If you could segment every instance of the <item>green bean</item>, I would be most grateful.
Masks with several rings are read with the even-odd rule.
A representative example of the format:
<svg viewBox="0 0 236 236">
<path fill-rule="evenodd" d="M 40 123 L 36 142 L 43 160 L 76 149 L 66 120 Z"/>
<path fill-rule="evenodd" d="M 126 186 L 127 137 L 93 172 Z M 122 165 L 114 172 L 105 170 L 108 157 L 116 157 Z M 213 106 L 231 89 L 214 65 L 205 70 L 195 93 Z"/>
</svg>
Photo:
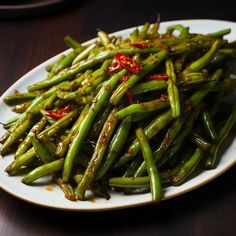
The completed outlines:
<svg viewBox="0 0 236 236">
<path fill-rule="evenodd" d="M 130 55 L 133 55 L 137 53 L 144 54 L 151 53 L 155 53 L 161 50 L 158 48 L 154 48 L 149 47 L 151 48 L 143 48 L 145 49 L 135 48 L 117 49 L 109 50 L 99 53 L 98 55 L 91 59 L 84 61 L 79 62 L 69 67 L 62 70 L 51 79 L 49 80 L 44 80 L 28 87 L 28 91 L 30 92 L 41 89 L 56 85 L 66 80 L 67 80 L 73 76 L 90 68 L 93 67 L 99 63 L 103 62 L 106 59 L 112 58 L 117 52 L 119 52 Z"/>
<path fill-rule="evenodd" d="M 198 116 L 201 109 L 197 107 L 197 108 L 192 111 L 189 116 L 184 123 L 182 129 L 176 137 L 170 146 L 170 147 L 164 155 L 161 162 L 159 162 L 160 167 L 161 166 L 167 162 L 169 160 L 173 158 L 176 153 L 180 148 L 185 140 L 187 136 L 191 131 Z"/>
<path fill-rule="evenodd" d="M 163 158 L 163 154 L 164 154 L 180 131 L 184 123 L 184 122 L 189 114 L 188 113 L 179 117 L 172 125 L 168 130 L 163 140 L 156 150 L 155 150 L 153 154 L 155 162 L 157 162 L 158 167 L 162 165 L 166 160 Z M 137 170 L 135 174 L 135 177 L 143 176 L 146 170 L 146 164 L 144 161 Z"/>
<path fill-rule="evenodd" d="M 117 121 L 114 114 L 115 110 L 111 112 L 104 125 L 95 147 L 94 152 L 89 163 L 87 168 L 78 186 L 77 191 L 77 195 L 80 200 L 84 200 L 86 190 L 87 190 L 94 179 L 98 169 L 100 165 L 104 155 L 109 143 L 111 137 L 115 128 Z"/>
<path fill-rule="evenodd" d="M 174 124 L 172 128 L 170 128 L 165 136 L 164 140 L 159 147 L 154 153 L 154 156 L 155 160 L 160 162 L 160 160 L 166 150 L 180 130 L 182 126 L 185 119 L 180 117 Z M 185 106 L 187 109 L 191 109 L 192 107 L 197 105 L 207 94 L 210 90 L 210 88 L 215 85 L 211 85 L 207 84 L 207 86 L 196 92 L 186 101 Z M 144 163 L 143 162 L 137 171 L 135 176 L 142 176 L 145 171 L 146 168 Z M 213 74 L 212 79 L 214 78 L 214 83 L 218 82 L 217 81 L 220 77 L 223 71 L 219 69 Z"/>
<path fill-rule="evenodd" d="M 35 155 L 35 158 L 34 158 L 30 161 L 24 165 L 24 168 L 23 166 L 22 170 L 25 175 L 26 171 L 25 173 L 26 169 L 27 171 L 31 171 L 32 169 L 37 167 L 43 164 L 41 160 L 39 160 Z M 16 175 L 21 175 L 21 171 L 17 172 L 19 173 L 16 172 Z"/>
<path fill-rule="evenodd" d="M 48 149 L 47 150 L 43 143 L 38 140 L 34 135 L 32 138 L 33 147 L 37 155 L 44 164 L 49 164 L 49 166 L 48 166 L 43 165 L 43 168 L 39 169 L 40 171 L 38 172 L 44 173 L 45 170 L 46 172 L 47 166 L 50 170 L 50 163 L 52 163 L 53 161 L 54 165 L 56 160 L 55 156 L 50 153 Z M 68 183 L 63 183 L 61 179 L 57 175 L 53 174 L 52 175 L 54 180 L 64 193 L 66 198 L 73 201 L 76 199 L 73 189 Z M 61 161 L 56 163 L 57 167 L 59 167 L 59 169 L 60 171 L 63 167 L 64 160 L 65 159 L 60 159 Z"/>
<path fill-rule="evenodd" d="M 103 31 L 99 31 L 98 34 L 98 36 L 103 46 L 108 49 L 111 48 L 109 49 L 114 49 L 115 47 L 116 46 L 112 43 L 111 42 L 111 41 L 108 35 Z"/>
<path fill-rule="evenodd" d="M 113 177 L 109 179 L 109 186 L 124 188 L 130 190 L 130 188 L 148 188 L 150 184 L 150 178 L 149 176 L 139 177 L 129 177 L 133 175 L 124 175 L 121 177 Z M 174 176 L 182 169 L 184 164 L 188 161 L 189 157 L 192 153 L 190 152 L 186 153 L 188 154 L 183 154 L 182 153 L 180 162 L 174 167 L 174 169 L 169 170 L 162 172 L 159 173 L 161 184 L 171 184 L 173 177 Z"/>
<path fill-rule="evenodd" d="M 173 178 L 182 168 L 185 163 L 189 160 L 193 153 L 195 147 L 188 147 L 186 148 L 181 150 L 173 156 L 172 160 L 168 161 L 166 164 L 170 165 L 169 166 L 168 170 L 161 173 L 161 175 L 163 183 L 171 184 Z"/>
<path fill-rule="evenodd" d="M 212 46 L 212 42 L 209 40 L 207 41 L 200 42 L 196 41 L 188 41 L 171 46 L 170 50 L 172 55 L 184 54 L 188 54 L 194 52 L 196 50 L 207 48 L 207 49 L 211 47 Z"/>
<path fill-rule="evenodd" d="M 89 45 L 88 47 L 78 54 L 72 62 L 72 66 L 73 65 L 81 61 L 86 58 L 89 54 L 96 46 L 95 42 L 94 44 Z"/>
<path fill-rule="evenodd" d="M 215 32 L 207 34 L 208 36 L 215 37 L 221 37 L 230 33 L 232 31 L 230 30 L 232 29 L 228 28 L 226 29 L 225 29 Z"/>
<path fill-rule="evenodd" d="M 216 40 L 212 45 L 209 51 L 200 58 L 195 61 L 190 65 L 182 72 L 183 74 L 183 76 L 185 76 L 189 73 L 192 72 L 196 72 L 202 69 L 203 68 L 211 61 L 219 47 L 220 47 L 221 42 L 218 40 Z"/>
<path fill-rule="evenodd" d="M 131 43 L 133 43 L 137 41 L 138 40 L 139 30 L 136 28 L 130 35 L 130 39 Z"/>
<path fill-rule="evenodd" d="M 92 103 L 94 99 L 94 95 L 92 94 L 88 94 L 90 95 L 85 95 L 78 98 L 74 101 L 79 107 L 84 106 L 82 105 L 90 104 Z"/>
<path fill-rule="evenodd" d="M 158 22 L 156 22 L 150 27 L 149 34 L 151 38 L 156 38 L 158 36 L 158 32 L 160 25 L 160 23 Z"/>
<path fill-rule="evenodd" d="M 79 52 L 80 53 L 83 49 L 83 47 L 79 47 L 77 48 L 76 48 L 71 52 L 65 56 L 58 59 L 59 60 L 55 63 L 47 77 L 46 80 L 50 80 L 61 71 L 71 65 L 72 62 Z"/>
<path fill-rule="evenodd" d="M 116 74 L 111 77 L 103 86 L 98 93 L 94 99 L 94 101 L 90 107 L 90 108 L 83 121 L 78 130 L 78 132 L 71 144 L 66 157 L 63 172 L 63 180 L 64 182 L 68 181 L 70 176 L 72 167 L 74 160 L 78 153 L 80 149 L 81 145 L 91 126 L 93 121 L 98 113 L 101 109 L 104 103 L 111 95 L 111 93 L 116 84 L 118 83 L 119 79 L 127 73 L 126 70 L 122 70 Z"/>
<path fill-rule="evenodd" d="M 149 124 L 145 127 L 144 131 L 147 138 L 149 140 L 159 133 L 162 129 L 166 127 L 173 119 L 172 115 L 170 110 L 158 116 Z M 127 149 L 125 153 L 115 164 L 115 168 L 122 166 L 133 159 L 138 153 L 140 149 L 140 147 L 137 139 L 135 139 L 132 143 Z"/>
<path fill-rule="evenodd" d="M 58 171 L 62 170 L 64 162 L 64 159 L 58 159 L 60 160 L 56 160 L 49 163 L 44 164 L 38 167 L 31 171 L 26 175 L 24 177 L 22 180 L 23 183 L 29 185 L 36 180 L 40 178 L 49 174 L 51 174 Z"/>
<path fill-rule="evenodd" d="M 190 81 L 192 82 L 202 80 L 207 80 L 207 75 L 208 77 L 207 73 L 201 72 L 191 72 L 187 74 L 186 75 L 184 81 Z"/>
<path fill-rule="evenodd" d="M 31 100 L 37 97 L 39 95 L 36 93 L 20 93 L 18 92 L 13 95 L 10 95 L 6 97 L 3 99 L 4 101 L 7 105 L 11 105 L 17 103 L 21 103 L 25 101 Z"/>
<path fill-rule="evenodd" d="M 109 186 L 123 188 L 125 188 L 129 190 L 133 188 L 137 189 L 142 188 L 149 188 L 150 186 L 150 176 L 145 176 L 143 177 L 113 177 L 109 179 Z M 173 174 L 179 170 L 175 170 L 168 172 L 169 171 L 163 172 L 162 172 L 159 174 L 160 180 L 162 184 L 170 183 L 172 179 Z M 179 165 L 178 168 L 180 168 Z"/>
<path fill-rule="evenodd" d="M 211 77 L 211 79 L 209 80 L 213 81 L 209 83 L 199 90 L 192 95 L 186 102 L 186 107 L 188 107 L 190 108 L 194 106 L 200 102 L 209 92 L 215 85 L 220 78 L 223 72 L 222 69 L 219 69 L 215 71 Z"/>
<path fill-rule="evenodd" d="M 219 52 L 217 53 L 221 54 L 234 57 L 236 56 L 236 50 L 232 48 L 223 48 L 219 49 Z"/>
<path fill-rule="evenodd" d="M 42 107 L 41 105 L 42 108 L 47 110 L 49 109 L 53 109 L 54 103 L 57 99 L 57 95 L 56 91 L 52 93 L 43 105 Z"/>
<path fill-rule="evenodd" d="M 214 68 L 219 65 L 222 64 L 225 59 L 226 59 L 226 55 L 222 54 L 224 53 L 217 52 L 216 54 L 209 63 L 208 66 L 208 68 L 212 69 L 213 68 Z"/>
<path fill-rule="evenodd" d="M 167 82 L 163 80 L 157 80 L 159 81 L 152 80 L 154 81 L 149 81 L 136 84 L 136 85 L 129 89 L 129 90 L 133 95 L 142 94 L 148 92 L 162 90 L 167 88 Z"/>
<path fill-rule="evenodd" d="M 181 57 L 175 60 L 174 65 L 176 71 L 178 74 L 181 70 L 182 71 L 183 68 L 187 58 L 188 58 L 188 53 L 187 53 L 183 55 L 181 55 Z"/>
<path fill-rule="evenodd" d="M 154 54 L 149 57 L 144 61 L 144 65 L 140 73 L 136 75 L 132 75 L 129 79 L 120 84 L 116 90 L 114 92 L 110 100 L 110 103 L 114 105 L 117 105 L 128 89 L 135 85 L 142 77 L 143 77 L 148 73 L 158 66 L 161 61 L 166 58 L 167 54 L 167 51 L 163 50 L 158 53 Z"/>
<path fill-rule="evenodd" d="M 107 199 L 105 200 L 109 200 L 111 197 L 109 193 L 107 191 L 107 186 L 99 183 L 94 182 L 96 183 L 92 183 L 90 187 L 90 189 L 95 196 L 101 197 Z"/>
<path fill-rule="evenodd" d="M 197 146 L 198 147 L 204 150 L 209 150 L 212 146 L 212 144 L 208 142 L 202 137 L 196 133 L 194 133 L 192 132 L 190 136 L 191 139 Z"/>
<path fill-rule="evenodd" d="M 59 70 L 57 69 L 59 68 L 66 57 L 63 53 L 61 56 L 59 56 L 57 60 L 51 65 L 50 64 L 48 68 L 47 66 L 47 70 L 49 70 L 49 74 L 47 75 L 46 79 L 50 79 L 57 73 L 58 73 Z"/>
<path fill-rule="evenodd" d="M 137 130 L 136 128 L 136 135 L 142 152 L 147 168 L 148 174 L 150 177 L 150 187 L 152 195 L 152 198 L 154 202 L 158 202 L 161 200 L 162 196 L 162 189 L 159 174 L 157 169 L 155 163 L 152 152 L 151 148 L 146 137 L 142 128 L 138 128 Z"/>
<path fill-rule="evenodd" d="M 137 104 L 133 104 L 126 107 L 120 110 L 116 113 L 116 117 L 119 119 L 122 119 L 127 116 L 135 114 L 142 113 L 146 112 L 155 111 L 167 108 L 169 105 L 169 101 L 161 98 L 160 99 L 156 99 L 151 101 Z"/>
<path fill-rule="evenodd" d="M 23 113 L 29 108 L 32 103 L 32 101 L 30 101 L 20 104 L 16 105 L 12 110 L 13 112 L 22 114 Z"/>
<path fill-rule="evenodd" d="M 92 69 L 88 69 L 82 74 L 78 74 L 75 79 L 69 82 L 68 83 L 67 85 L 62 87 L 63 91 L 73 91 L 77 89 L 78 89 L 79 85 L 80 87 L 82 83 L 88 76 L 90 76 L 93 71 Z"/>
<path fill-rule="evenodd" d="M 112 61 L 111 59 L 109 59 L 105 60 L 102 64 L 101 67 L 96 70 L 85 78 L 81 83 L 81 87 L 90 86 L 90 84 L 97 80 L 98 78 L 103 76 L 106 75 L 107 75 L 107 70 L 109 66 Z"/>
<path fill-rule="evenodd" d="M 233 79 L 226 79 L 222 81 L 218 81 L 211 89 L 211 92 L 214 92 L 223 91 L 223 92 L 227 90 L 231 90 L 235 88 L 236 86 L 236 81 Z"/>
<path fill-rule="evenodd" d="M 173 34 L 171 33 L 175 30 L 178 30 L 180 33 L 178 37 L 182 39 L 186 38 L 188 36 L 189 32 L 189 27 L 185 27 L 179 24 L 175 25 L 172 25 L 167 28 L 167 33 L 169 34 Z"/>
<path fill-rule="evenodd" d="M 151 27 L 148 22 L 137 28 L 126 39 L 119 36 L 109 36 L 106 32 L 99 30 L 97 41 L 83 46 L 74 38 L 66 36 L 65 41 L 71 50 L 57 57 L 52 64 L 46 67 L 48 74 L 45 79 L 28 87 L 28 92 L 16 92 L 4 99 L 9 105 L 15 103 L 12 111 L 22 113 L 2 124 L 6 131 L 0 140 L 2 145 L 0 152 L 4 155 L 15 150 L 15 158 L 5 170 L 10 175 L 20 175 L 27 172 L 22 181 L 29 185 L 45 175 L 52 175 L 52 181 L 58 185 L 69 200 L 86 200 L 88 189 L 96 196 L 110 199 L 109 190 L 122 191 L 126 194 L 135 194 L 140 187 L 140 191 L 149 190 L 154 201 L 160 201 L 162 197 L 162 186 L 178 185 L 188 180 L 199 165 L 205 153 L 206 155 L 204 169 L 211 169 L 215 167 L 220 152 L 236 121 L 236 104 L 230 104 L 232 90 L 236 87 L 235 75 L 231 74 L 232 64 L 225 70 L 229 59 L 236 58 L 235 42 L 230 43 L 223 37 L 231 32 L 229 28 L 208 34 L 191 33 L 189 27 L 178 24 L 169 26 L 165 33 L 158 32 L 160 25 L 160 18 Z M 135 67 L 135 63 L 117 60 L 116 53 L 128 55 L 142 68 L 138 73 L 132 73 L 128 67 Z M 62 115 L 57 119 L 50 116 L 52 110 Z M 68 113 L 62 109 L 68 106 L 72 106 Z M 116 61 L 118 67 L 111 73 Z M 216 116 L 223 112 L 225 116 Z M 166 78 L 157 75 L 166 75 Z M 165 109 L 161 114 L 161 109 Z"/>
<path fill-rule="evenodd" d="M 236 103 L 234 103 L 232 109 L 232 111 L 230 115 L 222 128 L 221 128 L 219 133 L 218 136 L 216 144 L 212 147 L 208 156 L 205 162 L 205 168 L 208 169 L 213 169 L 215 166 L 217 158 L 219 151 L 229 134 L 232 128 L 235 123 L 236 119 Z"/>
<path fill-rule="evenodd" d="M 42 115 L 47 121 L 50 125 L 56 124 L 55 123 L 57 120 L 49 116 L 48 115 L 47 111 L 46 111 L 42 109 L 41 108 L 40 112 Z"/>
<path fill-rule="evenodd" d="M 146 22 L 141 29 L 138 37 L 140 39 L 138 40 L 143 40 L 147 38 L 147 33 L 150 27 L 150 24 L 147 22 Z"/>
<path fill-rule="evenodd" d="M 69 145 L 73 139 L 74 136 L 76 135 L 77 131 L 81 124 L 84 118 L 88 111 L 89 107 L 87 104 L 82 111 L 78 118 L 70 130 L 70 131 L 66 138 L 61 142 L 59 144 L 56 151 L 56 155 L 59 157 L 63 157 L 65 155 L 69 148 Z"/>
<path fill-rule="evenodd" d="M 52 73 L 51 78 L 52 79 L 54 75 L 58 74 L 61 70 L 62 71 L 69 66 L 70 66 L 78 54 L 79 54 L 85 49 L 82 47 L 78 47 L 75 49 L 67 55 L 65 57 L 61 62 L 61 63 L 58 64 L 53 71 L 55 73 Z"/>
<path fill-rule="evenodd" d="M 167 83 L 168 85 L 167 89 L 170 106 L 171 108 L 172 116 L 175 118 L 180 116 L 180 104 L 179 93 L 178 88 L 176 82 L 176 76 L 174 66 L 171 60 L 169 58 L 166 62 L 166 73 L 168 76 L 168 81 Z"/>
<path fill-rule="evenodd" d="M 110 143 L 108 148 L 106 157 L 99 169 L 96 176 L 96 179 L 99 179 L 103 177 L 107 172 L 113 164 L 117 158 L 124 145 L 127 140 L 130 129 L 131 123 L 131 118 L 132 117 L 128 116 L 122 122 L 117 130 Z"/>
<path fill-rule="evenodd" d="M 135 172 L 139 166 L 140 166 L 143 161 L 143 157 L 140 155 L 142 154 L 138 155 L 135 158 L 129 165 L 122 176 L 123 177 L 129 177 L 134 176 Z"/>
<path fill-rule="evenodd" d="M 20 115 L 18 115 L 14 116 L 13 118 L 11 118 L 3 123 L 3 127 L 6 129 L 10 127 L 19 119 Z"/>
<path fill-rule="evenodd" d="M 75 39 L 70 36 L 65 36 L 64 39 L 65 43 L 70 47 L 73 49 L 80 48 L 82 47 L 80 43 Z"/>
<path fill-rule="evenodd" d="M 22 115 L 23 114 L 21 114 L 16 122 L 13 123 L 10 127 L 4 134 L 1 138 L 0 141 L 1 145 L 2 144 L 7 141 L 7 140 L 11 135 L 14 130 L 15 130 L 17 122 L 19 122 L 20 118 L 21 120 Z"/>
<path fill-rule="evenodd" d="M 197 148 L 193 154 L 190 158 L 183 166 L 179 172 L 173 177 L 172 184 L 176 186 L 179 185 L 185 181 L 187 181 L 186 180 L 192 172 L 196 169 L 204 154 L 204 150 Z"/>
<path fill-rule="evenodd" d="M 73 100 L 91 92 L 101 83 L 106 79 L 107 75 L 107 69 L 109 66 L 111 61 L 109 60 L 105 60 L 102 66 L 97 70 L 91 74 L 91 77 L 87 84 L 85 84 L 81 87 L 79 87 L 76 91 L 72 92 L 64 92 L 59 90 L 56 95 L 60 98 L 68 101 Z"/>
<path fill-rule="evenodd" d="M 155 44 L 159 45 L 159 44 L 163 45 L 168 46 L 168 48 L 171 46 L 176 46 L 174 45 L 185 43 L 186 41 L 186 39 L 182 39 L 178 37 L 178 38 L 174 36 L 171 36 L 166 34 L 162 36 L 165 36 L 163 37 L 158 37 L 155 39 L 153 39 L 154 46 Z"/>
<path fill-rule="evenodd" d="M 146 120 L 146 118 L 150 117 L 155 114 L 155 111 L 150 111 L 152 112 L 148 111 L 150 112 L 144 112 L 135 114 L 131 116 L 132 118 L 132 123 L 139 122 L 143 120 Z"/>
<path fill-rule="evenodd" d="M 37 136 L 33 136 L 31 137 L 32 141 L 33 147 L 35 151 L 36 154 L 43 163 L 48 163 L 54 161 L 56 159 L 55 156 L 50 153 L 43 144 L 38 138 L 35 137 Z"/>
<path fill-rule="evenodd" d="M 48 152 L 52 155 L 54 155 L 52 156 L 56 155 L 56 152 L 57 146 L 51 139 L 46 136 L 42 136 L 40 139 L 41 143 L 46 147 L 47 147 Z"/>
<path fill-rule="evenodd" d="M 63 192 L 65 196 L 65 198 L 71 201 L 75 201 L 77 200 L 76 197 L 73 187 L 68 183 L 63 183 L 61 179 L 62 178 L 56 177 L 53 178 L 56 183 L 60 188 Z"/>
<path fill-rule="evenodd" d="M 205 130 L 210 138 L 211 138 L 212 141 L 216 141 L 217 139 L 217 133 L 216 131 L 212 120 L 210 114 L 206 108 L 202 113 L 202 119 Z"/>
<path fill-rule="evenodd" d="M 0 151 L 1 153 L 1 155 L 5 155 L 6 153 L 10 151 L 10 147 L 20 138 L 25 136 L 25 132 L 28 128 L 29 130 L 33 123 L 32 119 L 26 119 L 22 124 L 17 131 L 18 132 L 12 132 L 9 137 L 3 144 Z"/>
<path fill-rule="evenodd" d="M 149 92 L 163 90 L 167 88 L 167 82 L 163 80 L 152 80 L 154 81 L 149 81 L 136 84 L 136 85 L 128 90 L 134 95 L 141 94 Z M 192 86 L 193 88 L 197 85 L 202 83 L 203 82 L 209 82 L 206 78 L 204 74 L 199 72 L 195 72 L 197 73 L 189 73 L 187 76 L 188 79 L 183 81 L 179 81 L 178 83 L 178 87 L 182 90 L 189 90 Z M 230 81 L 229 79 L 229 87 L 235 83 L 235 81 L 231 79 Z M 216 89 L 215 87 L 210 90 L 216 90 L 217 88 Z M 221 85 L 217 86 L 220 88 Z M 223 83 L 222 81 L 218 83 Z"/>
<path fill-rule="evenodd" d="M 101 131 L 105 122 L 111 111 L 111 106 L 104 104 L 105 110 L 104 109 L 100 111 L 94 121 L 94 122 L 89 131 L 88 136 L 94 139 L 97 139 L 100 134 Z"/>
<path fill-rule="evenodd" d="M 1 139 L 1 141 L 4 141 L 4 145 L 2 147 L 8 149 L 16 142 L 20 135 L 20 133 L 24 133 L 28 130 L 26 129 L 30 129 L 28 125 L 26 125 L 26 120 L 31 120 L 31 118 L 39 113 L 40 109 L 39 110 L 39 105 L 53 93 L 54 91 L 63 86 L 67 83 L 65 82 L 63 82 L 58 85 L 53 87 L 49 90 L 43 94 L 35 98 L 32 103 L 27 109 L 24 113 L 22 113 L 17 122 L 13 125 L 11 127 L 4 135 Z M 25 125 L 23 125 L 24 123 L 25 121 Z"/>
<path fill-rule="evenodd" d="M 61 131 L 62 129 L 66 127 L 76 118 L 78 114 L 78 110 L 73 110 L 67 114 L 50 126 L 43 131 L 39 134 L 39 138 L 45 135 L 48 137 L 50 137 Z"/>
<path fill-rule="evenodd" d="M 83 176 L 84 172 L 83 172 L 79 169 L 80 170 L 79 172 L 77 168 L 77 171 L 75 175 L 73 175 L 73 180 L 76 184 L 80 184 L 79 183 L 81 180 Z"/>
<path fill-rule="evenodd" d="M 133 56 L 133 60 L 139 64 L 142 64 L 142 59 L 140 54 L 136 54 Z"/>
<path fill-rule="evenodd" d="M 20 144 L 17 149 L 15 156 L 17 157 L 21 155 L 27 151 L 31 146 L 32 142 L 31 141 L 31 137 L 38 133 L 47 125 L 47 121 L 46 118 L 43 117 L 40 121 L 33 126 L 25 138 Z"/>
<path fill-rule="evenodd" d="M 34 148 L 31 148 L 25 153 L 18 157 L 9 165 L 7 167 L 5 170 L 9 175 L 14 175 L 22 166 L 26 165 L 36 158 L 36 153 Z"/>
<path fill-rule="evenodd" d="M 54 63 L 47 66 L 46 69 L 49 73 L 49 74 L 48 76 L 51 77 L 49 76 L 51 71 L 54 71 L 55 69 L 61 62 L 65 57 L 65 55 L 63 54 L 61 55 L 60 55 Z"/>
<path fill-rule="evenodd" d="M 92 50 L 91 51 L 88 56 L 87 59 L 88 60 L 92 59 L 104 51 L 104 48 L 102 47 L 96 47 Z"/>
<path fill-rule="evenodd" d="M 142 177 L 114 177 L 110 179 L 109 180 L 109 186 L 115 187 L 126 188 L 148 188 L 150 185 L 150 176 L 146 176 Z"/>
</svg>

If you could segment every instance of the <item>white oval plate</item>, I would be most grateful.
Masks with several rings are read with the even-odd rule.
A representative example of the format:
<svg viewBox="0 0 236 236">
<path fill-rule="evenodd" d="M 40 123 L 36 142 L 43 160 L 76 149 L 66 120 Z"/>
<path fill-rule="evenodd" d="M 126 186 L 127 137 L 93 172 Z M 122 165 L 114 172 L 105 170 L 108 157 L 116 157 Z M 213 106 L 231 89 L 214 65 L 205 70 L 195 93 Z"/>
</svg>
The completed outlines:
<svg viewBox="0 0 236 236">
<path fill-rule="evenodd" d="M 56 185 L 44 186 L 28 186 L 21 183 L 21 177 L 16 176 L 12 177 L 8 176 L 4 170 L 10 163 L 13 159 L 13 154 L 0 159 L 0 188 L 18 198 L 34 204 L 46 207 L 66 210 L 79 211 L 97 211 L 110 210 L 137 206 L 151 203 L 151 194 L 149 193 L 130 195 L 124 195 L 121 193 L 112 193 L 110 200 L 105 200 L 101 198 L 97 198 L 93 201 L 82 201 L 72 202 L 65 199 L 61 190 Z M 236 138 L 224 153 L 216 169 L 208 171 L 204 171 L 192 179 L 180 186 L 176 187 L 169 187 L 164 189 L 165 193 L 164 199 L 168 199 L 179 195 L 194 189 L 210 181 L 223 173 L 236 163 L 236 157 L 235 153 L 236 147 Z M 4 93 L 0 99 L 0 121 L 3 122 L 14 116 L 9 107 L 3 103 L 3 98 L 13 93 L 15 89 L 22 91 L 26 91 L 27 86 L 45 78 L 46 74 L 45 67 L 55 61 L 59 55 L 57 55 L 38 66 L 25 75 L 14 84 Z M 190 27 L 191 32 L 200 33 L 208 33 L 220 30 L 226 28 L 231 28 L 232 32 L 226 39 L 232 40 L 236 39 L 236 23 L 216 20 L 181 20 L 177 21 L 165 22 L 161 24 L 161 31 L 164 31 L 167 26 L 175 24 L 182 24 Z M 132 28 L 113 33 L 115 34 L 127 37 L 134 28 Z M 1 126 L 0 131 L 0 135 L 3 135 L 4 130 Z M 88 41 L 92 42 L 93 40 Z"/>
</svg>

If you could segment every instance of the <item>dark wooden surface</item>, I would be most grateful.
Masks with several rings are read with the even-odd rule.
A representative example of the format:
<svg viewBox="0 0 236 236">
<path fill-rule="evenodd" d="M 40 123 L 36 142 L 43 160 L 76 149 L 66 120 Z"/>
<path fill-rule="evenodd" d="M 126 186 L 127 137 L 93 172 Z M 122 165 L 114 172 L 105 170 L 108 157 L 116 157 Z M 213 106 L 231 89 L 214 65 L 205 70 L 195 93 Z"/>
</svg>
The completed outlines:
<svg viewBox="0 0 236 236">
<path fill-rule="evenodd" d="M 223 235 L 227 236 L 236 235 L 235 221 L 236 217 L 236 197 L 235 178 L 236 166 L 205 186 L 186 194 L 170 200 L 163 202 L 158 206 L 147 206 L 111 212 L 93 213 L 66 212 L 41 208 L 21 201 L 0 190 L 0 235 L 112 235 Z M 228 1 L 221 3 L 196 0 L 172 3 L 165 1 L 144 1 L 141 5 L 135 1 L 115 1 L 111 0 L 80 1 L 75 5 L 50 14 L 46 14 L 25 18 L 0 18 L 0 25 L 0 95 L 4 92 L 9 86 L 28 71 L 40 63 L 67 48 L 62 40 L 65 35 L 69 34 L 79 38 L 82 42 L 94 37 L 98 28 L 110 32 L 141 24 L 146 21 L 155 22 L 157 13 L 161 13 L 161 20 L 189 19 L 194 18 L 209 18 L 236 21 L 235 7 L 233 9 L 233 1 Z"/>
</svg>

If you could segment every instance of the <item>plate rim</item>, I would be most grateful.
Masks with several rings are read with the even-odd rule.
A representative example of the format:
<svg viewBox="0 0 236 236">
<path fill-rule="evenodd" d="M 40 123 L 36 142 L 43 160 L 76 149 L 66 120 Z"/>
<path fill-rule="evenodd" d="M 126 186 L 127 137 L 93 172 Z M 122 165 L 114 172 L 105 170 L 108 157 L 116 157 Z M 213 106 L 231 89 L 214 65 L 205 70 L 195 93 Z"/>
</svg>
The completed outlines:
<svg viewBox="0 0 236 236">
<path fill-rule="evenodd" d="M 65 1 L 63 0 L 49 0 L 42 2 L 43 1 L 38 1 L 34 3 L 26 3 L 10 4 L 0 4 L 0 10 L 4 10 L 8 11 L 13 10 L 25 10 L 39 8 L 46 7 L 63 2 Z"/>
<path fill-rule="evenodd" d="M 111 206 L 100 208 L 95 207 L 96 203 L 92 205 L 95 208 L 80 208 L 78 203 L 78 208 L 64 207 L 56 206 L 43 203 L 36 202 L 17 194 L 13 191 L 2 184 L 0 179 L 0 189 L 11 195 L 16 198 L 35 205 L 47 208 L 60 210 L 67 211 L 84 211 L 89 212 L 106 211 L 115 210 L 134 207 L 144 205 L 150 204 L 152 202 L 150 196 L 152 195 L 149 193 L 146 195 L 150 195 L 148 200 L 141 200 L 132 204 L 122 204 L 115 206 Z M 217 172 L 215 174 L 210 176 L 207 180 L 202 181 L 190 187 L 169 196 L 162 198 L 165 200 L 178 196 L 191 191 L 200 187 L 201 186 L 206 184 L 221 175 L 229 169 L 236 164 L 236 158 L 232 159 L 230 163 L 226 162 L 221 166 L 211 171 Z M 9 88 L 1 95 L 0 99 L 0 103 L 3 103 L 3 99 L 10 91 L 15 89 L 26 79 L 31 76 L 39 70 L 46 67 L 50 63 L 54 61 L 62 54 L 68 53 L 72 49 L 68 49 L 48 59 L 32 69 L 28 72 L 19 78 L 16 82 L 9 86 Z M 198 23 L 202 22 L 209 21 L 213 23 L 226 23 L 235 24 L 236 27 L 236 22 L 223 20 L 213 19 L 185 19 L 181 20 L 168 21 L 162 22 L 162 25 L 174 24 L 184 22 L 190 25 L 194 23 Z M 123 34 L 128 31 L 132 31 L 135 28 L 139 28 L 143 25 L 139 26 L 136 26 L 121 30 L 111 33 L 111 35 Z M 94 38 L 83 43 L 85 44 L 91 43 L 98 38 Z M 210 170 L 206 172 L 210 172 Z"/>
</svg>

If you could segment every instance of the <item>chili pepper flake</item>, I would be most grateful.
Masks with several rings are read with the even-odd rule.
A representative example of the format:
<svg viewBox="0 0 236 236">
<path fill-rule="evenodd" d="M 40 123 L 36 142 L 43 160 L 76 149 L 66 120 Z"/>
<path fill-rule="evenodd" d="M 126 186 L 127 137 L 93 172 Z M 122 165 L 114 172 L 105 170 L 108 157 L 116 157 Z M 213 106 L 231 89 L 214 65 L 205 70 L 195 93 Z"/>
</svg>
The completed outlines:
<svg viewBox="0 0 236 236">
<path fill-rule="evenodd" d="M 145 77 L 145 81 L 161 80 L 168 80 L 168 75 L 166 74 L 155 74 L 150 76 L 146 78 Z"/>
<path fill-rule="evenodd" d="M 47 111 L 46 115 L 52 118 L 56 119 L 60 119 L 65 115 L 69 113 L 71 109 L 71 105 L 70 104 L 68 105 L 64 108 L 59 110 L 53 110 Z"/>
</svg>

